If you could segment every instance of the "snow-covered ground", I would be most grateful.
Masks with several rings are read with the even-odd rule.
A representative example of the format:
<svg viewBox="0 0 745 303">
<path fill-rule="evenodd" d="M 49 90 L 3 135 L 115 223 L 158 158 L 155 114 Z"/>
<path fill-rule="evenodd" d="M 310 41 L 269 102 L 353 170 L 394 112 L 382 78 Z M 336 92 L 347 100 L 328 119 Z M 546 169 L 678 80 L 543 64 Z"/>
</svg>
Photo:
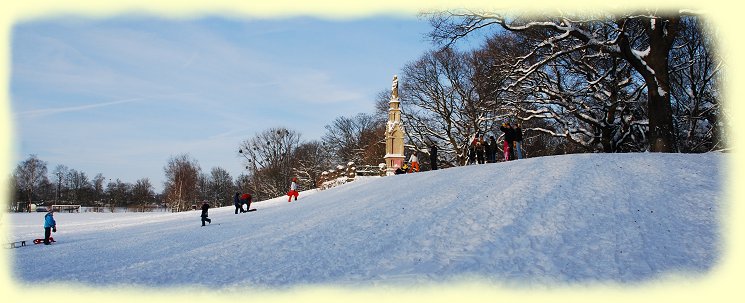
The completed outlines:
<svg viewBox="0 0 745 303">
<path fill-rule="evenodd" d="M 725 198 L 723 186 L 725 154 L 640 154 L 580 154 L 537 158 L 378 178 L 366 178 L 324 191 L 302 191 L 299 200 L 288 204 L 286 196 L 251 204 L 259 211 L 235 215 L 233 207 L 210 209 L 211 225 L 202 228 L 198 210 L 180 213 L 56 213 L 58 242 L 51 246 L 37 245 L 8 250 L 12 280 L 28 287 L 54 283 L 74 283 L 91 286 L 129 286 L 155 289 L 198 286 L 225 292 L 243 288 L 285 290 L 301 286 L 381 287 L 446 283 L 467 279 L 503 285 L 542 287 L 591 284 L 634 285 L 649 283 L 672 276 L 704 277 L 715 268 L 722 255 L 720 213 Z M 43 213 L 3 214 L 0 223 L 10 225 L 8 240 L 29 240 L 42 237 Z"/>
</svg>

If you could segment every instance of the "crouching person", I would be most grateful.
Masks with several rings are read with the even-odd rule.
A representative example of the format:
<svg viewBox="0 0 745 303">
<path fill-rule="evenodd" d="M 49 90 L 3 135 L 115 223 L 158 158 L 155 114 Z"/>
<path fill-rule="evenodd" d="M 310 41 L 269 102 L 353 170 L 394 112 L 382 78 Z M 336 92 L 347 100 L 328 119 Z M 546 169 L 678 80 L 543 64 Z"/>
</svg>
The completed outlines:
<svg viewBox="0 0 745 303">
<path fill-rule="evenodd" d="M 44 239 L 43 243 L 46 245 L 50 245 L 51 232 L 56 232 L 56 222 L 53 216 L 54 211 L 51 208 L 45 216 L 44 227 Z"/>
</svg>

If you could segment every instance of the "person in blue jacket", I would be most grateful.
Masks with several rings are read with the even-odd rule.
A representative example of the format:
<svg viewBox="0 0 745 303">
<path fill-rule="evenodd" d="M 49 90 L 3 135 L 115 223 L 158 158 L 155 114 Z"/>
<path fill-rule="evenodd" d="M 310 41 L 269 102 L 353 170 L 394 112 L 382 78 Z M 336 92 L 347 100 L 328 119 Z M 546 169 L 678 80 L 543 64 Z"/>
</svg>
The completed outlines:
<svg viewBox="0 0 745 303">
<path fill-rule="evenodd" d="M 51 245 L 50 240 L 51 232 L 56 232 L 56 222 L 53 216 L 53 211 L 51 208 L 47 213 L 44 218 L 44 227 L 45 233 L 44 242 L 42 242 L 46 245 Z"/>
</svg>

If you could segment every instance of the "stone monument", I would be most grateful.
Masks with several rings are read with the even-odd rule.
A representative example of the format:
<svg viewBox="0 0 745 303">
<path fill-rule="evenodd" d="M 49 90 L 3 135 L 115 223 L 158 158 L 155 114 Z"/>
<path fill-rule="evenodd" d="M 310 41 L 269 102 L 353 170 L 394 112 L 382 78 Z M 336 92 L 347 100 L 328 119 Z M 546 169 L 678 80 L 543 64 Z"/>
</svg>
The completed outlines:
<svg viewBox="0 0 745 303">
<path fill-rule="evenodd" d="M 392 86 L 392 94 L 389 103 L 389 115 L 386 130 L 386 154 L 384 157 L 387 170 L 386 175 L 393 175 L 396 169 L 397 168 L 402 166 L 404 161 L 404 144 L 403 146 L 404 131 L 401 123 L 399 94 L 398 87 L 398 76 L 394 74 Z"/>
</svg>

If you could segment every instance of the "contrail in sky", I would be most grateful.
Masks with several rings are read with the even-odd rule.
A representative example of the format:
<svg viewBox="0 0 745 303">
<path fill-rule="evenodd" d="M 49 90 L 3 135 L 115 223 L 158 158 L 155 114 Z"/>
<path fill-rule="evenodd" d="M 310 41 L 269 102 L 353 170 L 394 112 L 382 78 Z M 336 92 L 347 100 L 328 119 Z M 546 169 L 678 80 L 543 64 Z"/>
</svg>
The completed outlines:
<svg viewBox="0 0 745 303">
<path fill-rule="evenodd" d="M 189 67 L 198 55 L 198 53 L 197 52 L 193 52 L 190 57 L 182 66 L 182 68 Z"/>
<path fill-rule="evenodd" d="M 130 98 L 108 102 L 91 104 L 75 106 L 56 108 L 50 108 L 33 110 L 22 112 L 16 113 L 15 116 L 36 117 L 42 117 L 61 113 L 70 112 L 82 111 L 86 110 L 114 105 L 134 102 L 156 97 L 167 97 L 184 95 L 186 94 L 174 94 L 172 95 L 161 95 L 151 96 Z"/>
</svg>

